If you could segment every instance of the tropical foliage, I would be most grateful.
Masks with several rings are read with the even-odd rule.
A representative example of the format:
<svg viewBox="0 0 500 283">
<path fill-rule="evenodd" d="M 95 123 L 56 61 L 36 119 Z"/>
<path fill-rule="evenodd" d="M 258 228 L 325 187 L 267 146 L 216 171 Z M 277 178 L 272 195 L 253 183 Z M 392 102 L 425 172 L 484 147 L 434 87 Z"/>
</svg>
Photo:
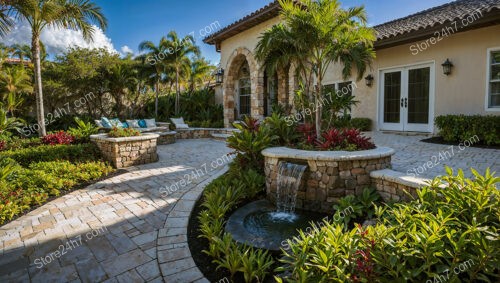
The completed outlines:
<svg viewBox="0 0 500 283">
<path fill-rule="evenodd" d="M 282 10 L 281 15 L 283 19 L 283 23 L 275 25 L 263 33 L 256 47 L 256 56 L 258 60 L 262 61 L 271 73 L 280 68 L 286 68 L 292 61 L 297 68 L 297 73 L 304 82 L 302 95 L 315 105 L 315 115 L 316 137 L 320 138 L 322 130 L 323 99 L 326 94 L 323 85 L 323 81 L 328 68 L 335 63 L 340 66 L 344 78 L 350 77 L 354 68 L 357 73 L 357 80 L 361 79 L 365 71 L 375 56 L 373 45 L 375 34 L 372 28 L 367 28 L 367 19 L 364 7 L 355 7 L 347 9 L 343 9 L 340 2 L 336 0 L 305 0 L 300 2 L 289 0 L 279 0 Z"/>
<path fill-rule="evenodd" d="M 279 281 L 296 282 L 426 282 L 430 281 L 435 282 L 462 282 L 494 282 L 498 281 L 500 261 L 500 193 L 496 187 L 500 179 L 487 171 L 483 176 L 473 170 L 474 179 L 467 179 L 460 170 L 456 176 L 448 167 L 448 175 L 434 179 L 430 185 L 419 191 L 416 199 L 408 203 L 401 203 L 376 208 L 377 224 L 366 229 L 361 226 L 345 231 L 343 224 L 326 222 L 321 226 L 316 226 L 310 234 L 303 233 L 289 242 L 290 249 L 285 252 L 281 260 L 282 266 L 281 270 L 288 274 Z"/>
</svg>

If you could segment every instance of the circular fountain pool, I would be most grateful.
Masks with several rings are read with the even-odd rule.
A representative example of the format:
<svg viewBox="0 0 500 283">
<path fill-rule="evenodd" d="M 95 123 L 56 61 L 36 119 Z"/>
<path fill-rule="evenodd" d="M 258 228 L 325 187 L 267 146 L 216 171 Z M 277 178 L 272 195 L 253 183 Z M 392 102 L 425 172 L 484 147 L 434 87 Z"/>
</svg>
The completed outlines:
<svg viewBox="0 0 500 283">
<path fill-rule="evenodd" d="M 311 222 L 319 222 L 325 215 L 312 212 L 302 211 L 297 211 L 293 213 L 276 212 L 276 207 L 266 200 L 260 200 L 249 204 L 237 210 L 229 219 L 225 229 L 228 233 L 232 234 L 234 240 L 241 243 L 245 243 L 251 246 L 273 250 L 279 250 L 287 239 L 291 239 L 298 234 L 297 230 L 305 230 L 309 227 Z"/>
</svg>

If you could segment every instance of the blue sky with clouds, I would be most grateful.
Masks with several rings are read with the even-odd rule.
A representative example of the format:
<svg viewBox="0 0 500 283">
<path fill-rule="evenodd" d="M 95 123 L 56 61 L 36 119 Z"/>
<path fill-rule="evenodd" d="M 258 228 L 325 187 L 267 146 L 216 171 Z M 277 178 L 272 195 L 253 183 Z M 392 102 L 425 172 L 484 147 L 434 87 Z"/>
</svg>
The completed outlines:
<svg viewBox="0 0 500 283">
<path fill-rule="evenodd" d="M 79 33 L 72 31 L 65 31 L 50 29 L 42 34 L 42 41 L 48 46 L 49 52 L 58 53 L 62 52 L 67 46 L 74 45 L 85 47 L 102 47 L 122 53 L 131 52 L 138 54 L 138 45 L 145 40 L 156 42 L 171 30 L 176 30 L 181 37 L 192 32 L 202 50 L 203 55 L 214 63 L 218 63 L 219 55 L 213 46 L 206 45 L 201 41 L 205 32 L 200 33 L 200 29 L 205 29 L 210 32 L 218 25 L 224 27 L 271 2 L 271 0 L 218 0 L 214 1 L 184 0 L 93 0 L 101 7 L 108 20 L 109 25 L 107 30 L 103 32 L 97 32 L 95 42 L 90 44 L 85 42 Z M 369 24 L 375 25 L 446 3 L 452 0 L 345 0 L 341 2 L 346 7 L 365 5 L 369 16 Z M 9 36 L 0 40 L 6 44 L 21 43 L 29 44 L 30 31 L 27 25 L 21 23 Z"/>
</svg>

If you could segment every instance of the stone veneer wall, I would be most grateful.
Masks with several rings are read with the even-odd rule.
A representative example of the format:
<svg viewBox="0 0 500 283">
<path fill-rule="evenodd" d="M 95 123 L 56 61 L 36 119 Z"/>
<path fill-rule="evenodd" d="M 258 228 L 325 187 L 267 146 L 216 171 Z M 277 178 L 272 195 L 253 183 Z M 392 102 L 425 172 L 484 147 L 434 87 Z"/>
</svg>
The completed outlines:
<svg viewBox="0 0 500 283">
<path fill-rule="evenodd" d="M 176 133 L 176 138 L 179 139 L 192 139 L 209 138 L 213 138 L 212 134 L 231 134 L 235 131 L 237 131 L 237 129 L 225 128 L 190 128 L 188 129 L 176 129 L 177 135 Z"/>
<path fill-rule="evenodd" d="M 347 195 L 351 195 L 360 194 L 364 188 L 371 186 L 370 172 L 391 167 L 391 157 L 394 153 L 394 150 L 387 148 L 379 148 L 372 150 L 352 152 L 336 151 L 338 152 L 328 151 L 305 151 L 281 147 L 265 149 L 262 153 L 265 157 L 265 167 L 267 196 L 274 203 L 277 191 L 278 163 L 283 161 L 300 164 L 309 165 L 303 177 L 297 196 L 297 208 L 312 211 L 329 212 L 333 212 L 333 205 L 341 198 Z"/>
<path fill-rule="evenodd" d="M 123 168 L 143 164 L 152 163 L 158 161 L 157 146 L 157 140 L 160 136 L 157 134 L 143 134 L 143 136 L 119 138 L 110 138 L 105 134 L 98 135 L 94 135 L 89 138 L 97 145 L 106 160 L 110 162 L 115 168 Z"/>
<path fill-rule="evenodd" d="M 376 188 L 384 201 L 408 201 L 417 196 L 417 190 L 427 185 L 431 180 L 422 178 L 414 177 L 404 174 L 404 173 L 386 169 L 386 170 L 373 171 L 370 175 L 372 182 L 372 186 Z"/>
</svg>

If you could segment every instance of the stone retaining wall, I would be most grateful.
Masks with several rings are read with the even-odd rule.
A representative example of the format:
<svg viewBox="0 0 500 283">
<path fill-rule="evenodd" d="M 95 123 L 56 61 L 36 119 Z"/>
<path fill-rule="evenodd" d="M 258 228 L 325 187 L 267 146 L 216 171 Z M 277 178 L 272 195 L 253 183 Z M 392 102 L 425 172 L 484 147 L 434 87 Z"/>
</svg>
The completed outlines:
<svg viewBox="0 0 500 283">
<path fill-rule="evenodd" d="M 403 173 L 387 169 L 385 170 L 373 171 L 370 175 L 372 182 L 372 186 L 377 189 L 384 201 L 408 201 L 417 196 L 417 190 L 428 184 L 432 180 L 409 176 Z"/>
<path fill-rule="evenodd" d="M 101 134 L 97 135 L 94 135 L 89 138 L 97 145 L 106 160 L 110 162 L 115 168 L 123 168 L 143 164 L 152 163 L 158 161 L 157 146 L 157 140 L 160 136 L 157 134 L 143 134 L 142 136 L 121 138 L 110 138 L 105 134 Z"/>
<path fill-rule="evenodd" d="M 265 149 L 262 153 L 265 157 L 265 167 L 267 196 L 274 203 L 277 190 L 278 164 L 283 161 L 299 164 L 309 165 L 303 177 L 297 197 L 297 208 L 312 211 L 328 212 L 329 213 L 333 212 L 333 205 L 341 198 L 347 195 L 356 195 L 362 193 L 363 189 L 371 186 L 370 172 L 391 167 L 391 157 L 394 153 L 394 150 L 387 148 L 379 148 L 372 150 L 352 152 L 338 151 L 305 151 L 281 147 Z"/>
<path fill-rule="evenodd" d="M 237 131 L 237 129 L 226 128 L 190 128 L 188 129 L 176 129 L 177 135 L 176 133 L 176 138 L 179 139 L 193 139 L 208 138 L 212 138 L 212 134 L 231 134 L 235 131 Z"/>
</svg>

